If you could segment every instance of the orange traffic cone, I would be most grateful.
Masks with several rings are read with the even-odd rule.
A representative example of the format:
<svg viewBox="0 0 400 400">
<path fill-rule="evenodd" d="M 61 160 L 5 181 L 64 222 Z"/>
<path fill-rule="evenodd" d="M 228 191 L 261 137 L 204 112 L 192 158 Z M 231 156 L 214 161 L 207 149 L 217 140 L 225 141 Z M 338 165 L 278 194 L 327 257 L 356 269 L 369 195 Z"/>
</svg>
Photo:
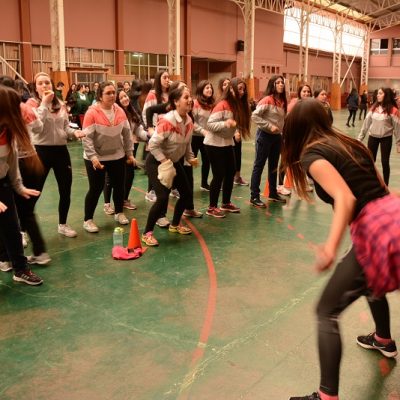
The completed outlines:
<svg viewBox="0 0 400 400">
<path fill-rule="evenodd" d="M 293 182 L 292 175 L 290 169 L 287 169 L 286 172 L 284 180 L 284 187 L 287 189 L 293 189 Z"/>
<path fill-rule="evenodd" d="M 138 248 L 142 248 L 139 232 L 137 222 L 135 218 L 132 218 L 131 223 L 131 225 L 128 243 L 127 249 L 128 247 L 128 251 L 132 251 Z"/>
<path fill-rule="evenodd" d="M 263 194 L 264 197 L 269 197 L 269 183 L 267 178 Z"/>
</svg>

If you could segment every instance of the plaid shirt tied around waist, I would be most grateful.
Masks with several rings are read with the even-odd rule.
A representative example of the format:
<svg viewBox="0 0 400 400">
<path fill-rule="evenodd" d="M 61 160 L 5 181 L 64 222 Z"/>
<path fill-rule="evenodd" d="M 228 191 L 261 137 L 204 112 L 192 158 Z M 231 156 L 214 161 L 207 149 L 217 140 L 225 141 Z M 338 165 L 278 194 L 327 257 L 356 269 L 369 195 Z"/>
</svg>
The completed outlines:
<svg viewBox="0 0 400 400">
<path fill-rule="evenodd" d="M 377 298 L 382 297 L 385 293 L 393 291 L 400 288 L 400 198 L 390 194 L 369 202 L 361 211 L 355 220 L 351 223 L 350 228 L 353 243 L 357 260 L 365 272 L 368 287 L 372 290 L 372 294 Z"/>
</svg>

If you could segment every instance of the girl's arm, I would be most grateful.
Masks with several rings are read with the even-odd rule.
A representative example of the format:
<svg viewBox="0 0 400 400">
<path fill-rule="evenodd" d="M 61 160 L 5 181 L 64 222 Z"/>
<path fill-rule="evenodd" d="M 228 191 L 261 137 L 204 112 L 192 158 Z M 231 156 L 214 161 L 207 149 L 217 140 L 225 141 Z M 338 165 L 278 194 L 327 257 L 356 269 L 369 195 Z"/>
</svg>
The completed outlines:
<svg viewBox="0 0 400 400">
<path fill-rule="evenodd" d="M 363 141 L 364 138 L 370 127 L 372 123 L 372 111 L 369 111 L 367 114 L 362 126 L 358 139 L 359 141 Z"/>
<path fill-rule="evenodd" d="M 310 165 L 309 172 L 314 180 L 324 189 L 324 191 L 332 197 L 334 201 L 334 210 L 329 233 L 328 238 L 318 251 L 316 265 L 317 269 L 321 271 L 329 268 L 332 264 L 335 258 L 340 244 L 346 229 L 352 219 L 354 211 L 356 200 L 350 188 L 339 173 L 329 161 L 321 159 L 315 161 Z"/>
</svg>

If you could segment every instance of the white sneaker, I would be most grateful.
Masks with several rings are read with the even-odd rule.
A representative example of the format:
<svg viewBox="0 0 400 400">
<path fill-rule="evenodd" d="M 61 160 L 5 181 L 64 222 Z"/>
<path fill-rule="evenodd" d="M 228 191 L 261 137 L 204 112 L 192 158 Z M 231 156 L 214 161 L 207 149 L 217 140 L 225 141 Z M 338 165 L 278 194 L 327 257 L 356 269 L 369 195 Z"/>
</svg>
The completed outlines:
<svg viewBox="0 0 400 400">
<path fill-rule="evenodd" d="M 278 185 L 277 188 L 277 192 L 282 195 L 287 196 L 291 194 L 291 191 L 283 186 L 284 185 Z"/>
<path fill-rule="evenodd" d="M 149 191 L 151 192 L 146 192 L 145 199 L 146 200 L 152 202 L 156 202 L 157 198 L 157 197 L 154 190 Z"/>
<path fill-rule="evenodd" d="M 94 222 L 92 219 L 88 219 L 90 220 L 85 221 L 84 220 L 83 227 L 87 232 L 94 233 L 99 232 L 99 228 L 98 227 Z"/>
<path fill-rule="evenodd" d="M 114 220 L 117 222 L 122 225 L 126 225 L 129 224 L 129 221 L 127 217 L 122 213 L 118 213 L 114 215 Z"/>
<path fill-rule="evenodd" d="M 163 217 L 159 218 L 156 222 L 156 226 L 157 225 L 162 228 L 166 228 L 170 225 L 170 221 L 165 217 Z"/>
<path fill-rule="evenodd" d="M 178 190 L 176 189 L 172 189 L 170 193 L 170 197 L 174 197 L 178 199 L 180 198 L 180 195 Z"/>
<path fill-rule="evenodd" d="M 12 270 L 12 266 L 10 262 L 6 261 L 0 261 L 0 271 L 7 272 L 11 270 Z"/>
<path fill-rule="evenodd" d="M 111 204 L 109 203 L 105 203 L 103 209 L 105 213 L 105 214 L 109 215 L 113 215 L 115 212 L 115 211 Z"/>
<path fill-rule="evenodd" d="M 27 257 L 27 261 L 29 264 L 33 264 L 44 265 L 48 264 L 51 260 L 50 256 L 45 252 L 44 252 L 37 256 L 32 255 Z"/>
<path fill-rule="evenodd" d="M 28 237 L 26 233 L 26 232 L 21 231 L 22 241 L 24 249 L 25 248 L 28 246 Z"/>
<path fill-rule="evenodd" d="M 72 238 L 76 237 L 77 236 L 77 232 L 68 225 L 66 224 L 59 224 L 58 227 L 58 233 L 67 237 Z"/>
</svg>

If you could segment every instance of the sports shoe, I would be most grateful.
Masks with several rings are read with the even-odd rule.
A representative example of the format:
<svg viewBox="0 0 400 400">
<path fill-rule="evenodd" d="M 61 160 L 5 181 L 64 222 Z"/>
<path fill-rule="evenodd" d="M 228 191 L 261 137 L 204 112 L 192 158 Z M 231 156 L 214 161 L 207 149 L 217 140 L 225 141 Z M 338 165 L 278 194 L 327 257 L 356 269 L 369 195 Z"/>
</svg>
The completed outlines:
<svg viewBox="0 0 400 400">
<path fill-rule="evenodd" d="M 158 246 L 159 244 L 157 240 L 153 235 L 153 232 L 151 231 L 148 232 L 142 235 L 141 240 L 148 246 Z"/>
<path fill-rule="evenodd" d="M 371 349 L 380 351 L 385 357 L 392 358 L 397 355 L 397 350 L 396 346 L 395 341 L 391 341 L 389 344 L 385 345 L 381 343 L 375 339 L 375 333 L 372 333 L 366 336 L 358 336 L 356 340 L 358 345 L 366 349 Z"/>
<path fill-rule="evenodd" d="M 26 269 L 22 271 L 15 272 L 13 276 L 13 280 L 17 282 L 21 282 L 25 283 L 29 285 L 33 285 L 33 286 L 42 284 L 43 280 L 29 269 Z"/>
<path fill-rule="evenodd" d="M 180 225 L 175 226 L 170 224 L 168 230 L 170 231 L 168 232 L 178 233 L 183 235 L 187 235 L 192 233 L 192 230 L 186 226 Z"/>
<path fill-rule="evenodd" d="M 240 208 L 236 206 L 233 203 L 229 202 L 231 203 L 223 204 L 221 205 L 220 210 L 232 213 L 240 213 Z"/>
<path fill-rule="evenodd" d="M 116 212 L 115 211 L 111 204 L 109 203 L 105 203 L 103 207 L 103 209 L 106 215 L 112 215 Z"/>
<path fill-rule="evenodd" d="M 210 190 L 210 186 L 207 184 L 203 184 L 200 186 L 200 190 L 203 191 L 209 192 Z"/>
<path fill-rule="evenodd" d="M 67 237 L 72 238 L 76 237 L 77 236 L 77 232 L 68 225 L 66 224 L 59 224 L 58 227 L 58 233 Z"/>
<path fill-rule="evenodd" d="M 29 264 L 33 264 L 44 265 L 48 264 L 51 260 L 50 256 L 45 252 L 44 252 L 37 256 L 33 255 L 29 256 L 27 256 L 27 261 Z"/>
<path fill-rule="evenodd" d="M 185 210 L 183 214 L 185 217 L 194 218 L 201 218 L 203 215 L 203 213 L 198 211 L 194 209 L 190 210 Z"/>
<path fill-rule="evenodd" d="M 287 196 L 291 194 L 291 190 L 288 189 L 283 186 L 285 185 L 279 185 L 278 184 L 277 189 L 278 194 L 285 196 Z"/>
<path fill-rule="evenodd" d="M 225 214 L 220 208 L 216 207 L 209 207 L 206 212 L 206 215 L 212 216 L 216 218 L 225 218 L 226 216 Z"/>
<path fill-rule="evenodd" d="M 178 199 L 180 198 L 180 195 L 178 190 L 176 189 L 172 189 L 170 193 L 170 197 L 174 197 Z"/>
<path fill-rule="evenodd" d="M 245 186 L 249 186 L 249 183 L 246 181 L 240 176 L 240 177 L 234 179 L 234 185 Z"/>
<path fill-rule="evenodd" d="M 149 191 L 151 192 L 146 192 L 145 196 L 145 200 L 152 202 L 156 202 L 157 198 L 157 197 L 154 190 Z"/>
<path fill-rule="evenodd" d="M 160 218 L 156 221 L 156 225 L 162 228 L 168 228 L 169 224 L 170 226 L 170 222 L 166 217 L 162 217 Z"/>
<path fill-rule="evenodd" d="M 83 227 L 86 231 L 91 233 L 95 233 L 99 232 L 99 228 L 98 227 L 94 222 L 92 219 L 88 219 L 90 220 L 84 221 L 83 226 Z"/>
<path fill-rule="evenodd" d="M 129 221 L 127 217 L 122 213 L 118 213 L 114 215 L 114 220 L 117 222 L 122 225 L 126 225 L 129 224 Z"/>
<path fill-rule="evenodd" d="M 25 248 L 28 246 L 28 237 L 26 233 L 26 232 L 21 231 L 22 241 L 24 249 Z"/>
<path fill-rule="evenodd" d="M 4 272 L 8 272 L 8 271 L 12 270 L 12 266 L 10 262 L 6 261 L 0 261 L 0 271 Z"/>
<path fill-rule="evenodd" d="M 289 400 L 321 400 L 319 393 L 315 392 L 311 394 L 311 395 L 299 397 L 290 397 Z"/>
<path fill-rule="evenodd" d="M 265 203 L 261 201 L 259 197 L 251 199 L 250 198 L 250 203 L 255 207 L 262 208 L 266 208 L 266 204 Z"/>
<path fill-rule="evenodd" d="M 271 202 L 284 203 L 282 204 L 286 203 L 286 199 L 282 198 L 279 194 L 273 195 L 270 194 L 267 199 L 268 199 L 269 202 Z"/>
<path fill-rule="evenodd" d="M 123 207 L 124 208 L 131 210 L 136 210 L 137 208 L 137 206 L 135 204 L 131 203 L 132 202 L 128 199 L 129 200 L 124 200 Z"/>
</svg>

